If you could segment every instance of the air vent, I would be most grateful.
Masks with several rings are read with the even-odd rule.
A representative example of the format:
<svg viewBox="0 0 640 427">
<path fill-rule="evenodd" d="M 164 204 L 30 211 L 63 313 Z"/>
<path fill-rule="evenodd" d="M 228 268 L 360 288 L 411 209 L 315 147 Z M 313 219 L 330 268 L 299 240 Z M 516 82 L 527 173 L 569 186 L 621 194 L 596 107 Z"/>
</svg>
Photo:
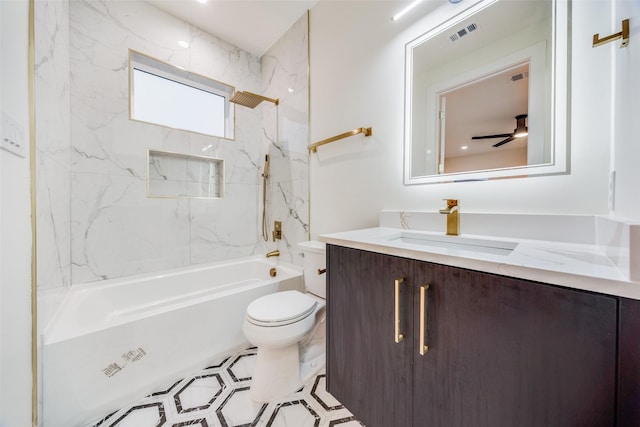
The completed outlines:
<svg viewBox="0 0 640 427">
<path fill-rule="evenodd" d="M 515 82 L 529 77 L 529 73 L 530 72 L 526 71 L 511 76 L 510 78 L 512 82 Z"/>
<path fill-rule="evenodd" d="M 479 26 L 475 23 L 471 23 L 459 29 L 455 32 L 449 35 L 449 39 L 451 42 L 455 42 L 468 35 L 472 32 L 477 30 Z"/>
</svg>

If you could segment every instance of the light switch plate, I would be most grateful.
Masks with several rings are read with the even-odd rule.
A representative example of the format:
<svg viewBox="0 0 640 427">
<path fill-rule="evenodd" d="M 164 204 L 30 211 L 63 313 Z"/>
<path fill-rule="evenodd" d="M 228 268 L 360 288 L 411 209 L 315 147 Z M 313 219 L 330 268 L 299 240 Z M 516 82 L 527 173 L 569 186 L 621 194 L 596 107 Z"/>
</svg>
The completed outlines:
<svg viewBox="0 0 640 427">
<path fill-rule="evenodd" d="M 25 145 L 26 145 L 24 128 L 17 122 L 3 112 L 2 113 L 0 144 L 0 148 L 10 152 L 21 157 L 25 158 Z"/>
</svg>

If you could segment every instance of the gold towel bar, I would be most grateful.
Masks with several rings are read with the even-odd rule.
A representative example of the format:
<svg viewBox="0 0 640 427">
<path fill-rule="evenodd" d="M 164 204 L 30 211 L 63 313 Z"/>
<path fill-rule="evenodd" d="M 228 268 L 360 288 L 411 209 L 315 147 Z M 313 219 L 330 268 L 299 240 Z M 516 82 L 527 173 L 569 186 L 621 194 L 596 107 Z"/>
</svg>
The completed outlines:
<svg viewBox="0 0 640 427">
<path fill-rule="evenodd" d="M 629 42 L 629 19 L 622 20 L 622 31 L 600 39 L 599 33 L 593 35 L 593 47 L 597 47 L 615 40 L 621 38 L 622 40 L 620 48 L 626 47 Z"/>
<path fill-rule="evenodd" d="M 361 127 L 363 128 L 357 128 L 353 130 L 315 143 L 308 146 L 308 150 L 314 153 L 317 152 L 317 148 L 322 145 L 326 144 L 342 139 L 362 133 L 366 136 L 372 136 L 372 127 L 367 128 Z"/>
</svg>

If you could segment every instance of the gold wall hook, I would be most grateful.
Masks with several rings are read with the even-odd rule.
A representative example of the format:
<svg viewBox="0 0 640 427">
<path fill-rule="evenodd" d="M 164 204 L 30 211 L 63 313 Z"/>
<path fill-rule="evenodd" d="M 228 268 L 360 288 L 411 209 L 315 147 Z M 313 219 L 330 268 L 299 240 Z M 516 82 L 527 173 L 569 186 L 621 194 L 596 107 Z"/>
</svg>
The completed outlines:
<svg viewBox="0 0 640 427">
<path fill-rule="evenodd" d="M 620 48 L 626 47 L 629 42 L 629 19 L 622 20 L 622 31 L 603 38 L 599 38 L 599 33 L 593 35 L 593 47 L 597 47 L 602 45 L 613 41 L 618 39 L 622 39 L 621 43 Z"/>
</svg>

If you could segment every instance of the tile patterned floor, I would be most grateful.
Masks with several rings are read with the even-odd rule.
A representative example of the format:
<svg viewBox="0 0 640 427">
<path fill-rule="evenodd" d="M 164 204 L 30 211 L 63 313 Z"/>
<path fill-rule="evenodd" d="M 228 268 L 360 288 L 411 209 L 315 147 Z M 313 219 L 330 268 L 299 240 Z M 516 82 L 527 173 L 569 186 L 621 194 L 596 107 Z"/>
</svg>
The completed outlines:
<svg viewBox="0 0 640 427">
<path fill-rule="evenodd" d="M 135 403 L 119 410 L 99 421 L 90 424 L 85 427 L 255 427 L 353 427 L 364 426 L 332 396 L 326 392 L 324 370 L 313 378 L 300 390 L 276 401 L 260 404 L 251 401 L 248 392 L 256 356 L 256 348 L 250 348 L 232 357 L 227 358 L 171 385 L 165 390 L 158 391 Z"/>
</svg>

